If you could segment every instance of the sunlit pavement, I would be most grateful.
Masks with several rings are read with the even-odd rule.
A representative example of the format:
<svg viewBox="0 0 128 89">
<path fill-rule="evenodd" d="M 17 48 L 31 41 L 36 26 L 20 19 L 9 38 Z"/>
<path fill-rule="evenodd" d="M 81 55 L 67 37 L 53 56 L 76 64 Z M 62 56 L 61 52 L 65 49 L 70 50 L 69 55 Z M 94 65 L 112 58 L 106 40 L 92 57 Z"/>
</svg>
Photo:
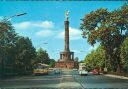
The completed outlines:
<svg viewBox="0 0 128 89">
<path fill-rule="evenodd" d="M 54 72 L 49 73 L 49 75 L 37 76 L 29 76 L 19 77 L 12 79 L 1 80 L 0 83 L 0 88 L 31 88 L 36 89 L 34 88 L 49 89 L 76 89 L 93 88 L 128 88 L 128 79 L 123 79 L 115 78 L 107 76 L 101 75 L 93 75 L 89 74 L 88 76 L 79 76 L 77 71 L 67 70 L 63 70 L 61 74 L 54 74 Z"/>
</svg>

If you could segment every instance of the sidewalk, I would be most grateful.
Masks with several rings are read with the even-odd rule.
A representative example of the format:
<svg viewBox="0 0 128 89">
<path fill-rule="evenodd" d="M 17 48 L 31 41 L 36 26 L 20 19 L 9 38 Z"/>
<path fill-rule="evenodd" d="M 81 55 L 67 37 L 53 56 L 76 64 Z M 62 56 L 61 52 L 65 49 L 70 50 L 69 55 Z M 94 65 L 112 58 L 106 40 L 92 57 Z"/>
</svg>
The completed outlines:
<svg viewBox="0 0 128 89">
<path fill-rule="evenodd" d="M 108 74 L 104 74 L 104 76 L 116 78 L 123 79 L 128 79 L 128 77 L 116 75 Z"/>
</svg>

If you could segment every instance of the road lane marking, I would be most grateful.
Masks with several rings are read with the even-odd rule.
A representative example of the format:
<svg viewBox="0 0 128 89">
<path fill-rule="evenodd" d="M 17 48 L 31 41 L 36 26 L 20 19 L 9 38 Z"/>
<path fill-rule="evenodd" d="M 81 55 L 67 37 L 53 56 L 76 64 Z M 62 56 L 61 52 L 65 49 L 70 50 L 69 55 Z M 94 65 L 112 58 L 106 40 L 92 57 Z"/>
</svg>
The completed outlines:
<svg viewBox="0 0 128 89">
<path fill-rule="evenodd" d="M 85 88 L 81 82 L 80 84 L 79 80 L 78 82 L 75 76 L 73 75 L 71 76 L 73 76 L 75 81 L 81 85 L 82 89 L 86 89 Z"/>
<path fill-rule="evenodd" d="M 82 86 L 77 82 L 75 81 L 73 76 L 71 76 L 73 75 L 68 72 L 63 71 L 61 75 L 62 76 L 62 80 L 61 78 L 60 83 L 58 87 L 60 87 L 60 89 L 84 89 L 80 87 Z"/>
</svg>

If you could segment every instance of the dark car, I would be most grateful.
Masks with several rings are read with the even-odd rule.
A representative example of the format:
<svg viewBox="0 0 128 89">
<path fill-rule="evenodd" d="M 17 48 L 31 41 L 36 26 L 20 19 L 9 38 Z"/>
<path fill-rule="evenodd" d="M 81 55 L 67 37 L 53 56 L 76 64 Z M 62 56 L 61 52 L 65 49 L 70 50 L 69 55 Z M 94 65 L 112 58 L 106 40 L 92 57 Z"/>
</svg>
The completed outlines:
<svg viewBox="0 0 128 89">
<path fill-rule="evenodd" d="M 60 74 L 61 73 L 61 69 L 54 69 L 54 73 L 56 74 Z"/>
</svg>

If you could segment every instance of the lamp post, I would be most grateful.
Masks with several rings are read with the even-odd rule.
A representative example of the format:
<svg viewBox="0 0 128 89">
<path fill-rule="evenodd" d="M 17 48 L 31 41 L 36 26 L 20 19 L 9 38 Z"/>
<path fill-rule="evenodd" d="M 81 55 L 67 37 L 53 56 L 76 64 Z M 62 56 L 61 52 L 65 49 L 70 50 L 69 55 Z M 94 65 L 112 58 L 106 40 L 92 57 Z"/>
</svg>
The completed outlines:
<svg viewBox="0 0 128 89">
<path fill-rule="evenodd" d="M 5 70 L 5 63 L 2 57 L 1 63 L 1 67 L 2 71 L 1 72 L 1 76 L 0 77 L 4 78 L 5 73 L 4 68 Z M 20 13 L 22 14 L 17 14 L 4 19 L 6 20 L 7 21 L 12 18 L 22 16 L 28 14 L 26 13 Z M 3 48 L 3 53 L 5 53 L 4 50 Z M 2 55 L 5 57 L 5 54 Z"/>
<path fill-rule="evenodd" d="M 106 61 L 106 58 L 105 60 L 105 65 L 104 72 L 107 73 Z"/>
<path fill-rule="evenodd" d="M 42 43 L 45 44 L 49 44 L 47 43 Z"/>
<path fill-rule="evenodd" d="M 22 13 L 18 14 L 11 16 L 8 18 L 6 18 L 7 21 L 12 18 L 22 16 L 28 14 L 26 13 Z"/>
</svg>

